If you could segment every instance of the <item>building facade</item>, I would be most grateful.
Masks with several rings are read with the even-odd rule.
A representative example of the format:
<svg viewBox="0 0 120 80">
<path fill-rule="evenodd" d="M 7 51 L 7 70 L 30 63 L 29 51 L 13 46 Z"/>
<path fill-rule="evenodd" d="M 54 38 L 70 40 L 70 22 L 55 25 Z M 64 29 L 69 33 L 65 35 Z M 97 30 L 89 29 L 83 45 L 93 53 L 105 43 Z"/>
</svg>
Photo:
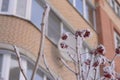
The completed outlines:
<svg viewBox="0 0 120 80">
<path fill-rule="evenodd" d="M 18 67 L 18 64 L 14 50 L 13 45 L 15 45 L 18 47 L 21 54 L 22 61 L 23 67 L 25 71 L 28 78 L 29 79 L 30 79 L 35 62 L 35 61 L 37 57 L 40 46 L 41 32 L 41 22 L 45 4 L 47 2 L 50 7 L 50 11 L 48 21 L 48 25 L 46 31 L 46 37 L 45 41 L 44 54 L 46 55 L 46 59 L 50 68 L 55 76 L 58 77 L 63 80 L 75 80 L 76 78 L 74 74 L 73 76 L 73 73 L 66 69 L 66 68 L 58 59 L 59 56 L 60 58 L 60 53 L 57 46 L 60 38 L 63 33 L 68 32 L 72 33 L 73 35 L 76 30 L 90 29 L 92 36 L 88 39 L 85 40 L 83 47 L 83 52 L 96 48 L 98 44 L 102 44 L 105 45 L 106 49 L 106 54 L 110 59 L 113 54 L 114 54 L 114 50 L 119 44 L 120 37 L 119 36 L 120 32 L 119 28 L 120 22 L 120 0 L 0 0 L 0 78 L 4 80 L 25 80 Z M 35 80 L 52 80 L 51 76 L 45 68 L 45 66 L 42 60 L 39 64 L 39 68 L 36 75 Z M 74 68 L 73 62 L 69 61 L 67 63 L 73 67 Z M 119 67 L 117 67 L 116 70 L 120 71 Z M 83 58 L 86 58 L 90 55 L 87 55 Z M 118 58 L 117 63 L 120 62 Z"/>
</svg>

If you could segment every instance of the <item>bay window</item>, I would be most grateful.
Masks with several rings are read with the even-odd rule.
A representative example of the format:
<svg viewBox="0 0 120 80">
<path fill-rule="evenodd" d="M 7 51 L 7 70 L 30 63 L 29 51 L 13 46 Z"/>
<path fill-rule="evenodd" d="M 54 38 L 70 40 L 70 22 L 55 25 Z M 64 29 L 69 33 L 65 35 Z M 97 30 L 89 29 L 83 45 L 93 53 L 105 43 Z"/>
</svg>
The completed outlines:
<svg viewBox="0 0 120 80">
<path fill-rule="evenodd" d="M 44 5 L 42 1 L 43 0 L 0 0 L 0 14 L 4 14 L 7 15 L 5 14 L 9 15 L 13 15 L 24 19 L 30 21 L 39 29 L 41 29 L 40 26 L 41 26 L 40 23 L 41 25 L 42 16 L 44 9 L 42 6 Z"/>
<path fill-rule="evenodd" d="M 14 52 L 7 50 L 0 50 L 0 80 L 25 80 L 19 68 L 17 58 Z M 24 56 L 20 56 L 23 58 L 21 58 L 22 64 L 23 69 L 27 76 L 29 80 L 30 80 L 31 75 L 32 75 L 34 64 L 34 62 L 30 60 L 27 60 L 29 59 Z M 50 80 L 52 79 L 48 77 L 48 73 L 47 75 L 44 71 L 43 73 L 43 69 L 41 72 L 40 68 L 38 68 L 35 78 L 35 80 Z"/>
</svg>

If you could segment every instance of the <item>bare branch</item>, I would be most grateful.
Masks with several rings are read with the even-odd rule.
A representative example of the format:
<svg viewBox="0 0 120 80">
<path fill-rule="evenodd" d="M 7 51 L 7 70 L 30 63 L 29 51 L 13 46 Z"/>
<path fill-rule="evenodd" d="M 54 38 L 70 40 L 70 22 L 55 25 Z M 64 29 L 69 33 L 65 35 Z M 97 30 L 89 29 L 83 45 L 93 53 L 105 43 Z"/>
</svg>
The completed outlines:
<svg viewBox="0 0 120 80">
<path fill-rule="evenodd" d="M 28 80 L 26 75 L 22 67 L 22 64 L 19 51 L 17 47 L 15 45 L 13 46 L 16 54 L 19 66 L 20 70 L 23 75 L 25 79 L 26 80 Z"/>
<path fill-rule="evenodd" d="M 43 14 L 41 28 L 42 26 L 41 35 L 42 33 L 40 44 L 40 49 L 39 50 L 37 59 L 35 65 L 32 75 L 31 80 L 34 80 L 35 75 L 38 68 L 38 63 L 39 63 L 42 56 L 43 52 L 44 54 L 43 50 L 44 52 L 44 48 L 45 36 L 45 28 L 46 30 L 45 26 L 46 27 L 45 23 L 47 23 L 49 13 L 50 9 L 49 5 L 47 3 L 47 8 L 46 6 L 45 10 Z"/>
</svg>

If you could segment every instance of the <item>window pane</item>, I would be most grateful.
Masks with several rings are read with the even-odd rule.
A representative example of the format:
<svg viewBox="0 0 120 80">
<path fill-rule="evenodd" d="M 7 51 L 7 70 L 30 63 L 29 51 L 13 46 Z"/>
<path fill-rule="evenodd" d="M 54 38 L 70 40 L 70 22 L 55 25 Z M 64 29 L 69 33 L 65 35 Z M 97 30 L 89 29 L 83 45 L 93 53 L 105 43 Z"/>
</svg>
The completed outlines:
<svg viewBox="0 0 120 80">
<path fill-rule="evenodd" d="M 94 19 L 93 14 L 94 10 L 89 4 L 88 2 L 86 5 L 86 17 L 89 23 L 93 25 L 94 27 Z"/>
<path fill-rule="evenodd" d="M 30 80 L 32 73 L 33 69 L 33 65 L 32 64 L 28 62 L 27 65 L 27 72 L 28 80 Z"/>
<path fill-rule="evenodd" d="M 83 13 L 83 0 L 76 0 L 76 8 L 82 15 Z"/>
<path fill-rule="evenodd" d="M 18 62 L 15 56 L 12 56 L 11 58 L 11 62 L 10 65 L 11 63 L 10 67 L 10 71 L 9 80 L 19 80 L 20 71 L 19 70 L 18 66 Z"/>
<path fill-rule="evenodd" d="M 17 4 L 16 13 L 17 14 L 23 17 L 25 17 L 26 12 L 26 8 L 27 0 L 17 0 Z"/>
<path fill-rule="evenodd" d="M 8 11 L 9 1 L 10 0 L 2 0 L 2 7 L 1 11 L 5 11 L 4 12 Z"/>
<path fill-rule="evenodd" d="M 27 64 L 27 72 L 28 80 L 30 80 L 32 74 L 33 68 L 33 63 L 32 65 L 29 61 Z M 43 80 L 43 76 L 44 74 L 39 70 L 37 70 L 37 73 L 35 77 L 35 80 Z"/>
<path fill-rule="evenodd" d="M 71 34 L 71 30 L 64 24 L 63 25 L 63 32 L 62 33 L 70 32 Z"/>
<path fill-rule="evenodd" d="M 35 80 L 43 80 L 43 73 L 39 70 L 38 70 L 36 75 Z"/>
<path fill-rule="evenodd" d="M 0 76 L 1 78 L 2 66 L 2 61 L 3 57 L 1 53 L 0 56 Z"/>
<path fill-rule="evenodd" d="M 32 0 L 32 8 L 31 12 L 32 10 L 31 15 L 31 20 L 35 26 L 36 26 L 40 29 L 41 29 L 40 26 L 41 26 L 40 23 L 41 25 L 42 15 L 44 10 L 41 6 L 39 1 L 38 3 L 38 0 Z"/>
<path fill-rule="evenodd" d="M 73 4 L 73 0 L 69 0 L 70 3 Z"/>
<path fill-rule="evenodd" d="M 60 25 L 60 21 L 57 17 L 53 12 L 50 12 L 50 15 L 48 21 L 49 21 L 48 24 L 48 30 L 47 34 L 50 39 L 56 44 L 57 44 L 60 38 L 60 34 L 61 34 L 60 30 L 61 32 L 60 28 L 61 30 Z"/>
</svg>

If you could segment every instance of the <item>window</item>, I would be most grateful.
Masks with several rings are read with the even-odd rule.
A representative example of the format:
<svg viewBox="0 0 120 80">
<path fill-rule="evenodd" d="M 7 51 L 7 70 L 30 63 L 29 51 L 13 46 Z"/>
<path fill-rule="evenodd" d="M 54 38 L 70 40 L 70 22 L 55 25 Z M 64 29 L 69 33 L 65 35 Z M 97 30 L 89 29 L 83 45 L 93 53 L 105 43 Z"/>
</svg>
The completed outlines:
<svg viewBox="0 0 120 80">
<path fill-rule="evenodd" d="M 20 16 L 25 17 L 26 15 L 26 9 L 27 5 L 26 7 L 27 3 L 27 0 L 17 0 L 17 3 L 16 14 Z"/>
<path fill-rule="evenodd" d="M 51 40 L 56 44 L 57 44 L 60 38 L 60 33 L 61 35 L 60 28 L 61 30 L 60 25 L 61 21 L 60 20 L 53 12 L 50 12 L 49 18 L 48 21 L 48 25 L 47 34 L 50 40 Z"/>
<path fill-rule="evenodd" d="M 118 2 L 116 1 L 118 0 L 107 0 L 110 5 L 114 11 L 119 17 L 120 15 L 120 6 Z"/>
<path fill-rule="evenodd" d="M 92 25 L 95 30 L 96 28 L 96 22 L 95 11 L 95 7 L 92 5 L 91 0 L 69 0 L 71 4 L 72 2 L 73 5 L 78 11 L 87 21 L 88 23 L 89 21 L 90 25 Z"/>
<path fill-rule="evenodd" d="M 20 70 L 19 69 L 17 60 L 15 56 L 11 56 L 10 69 L 10 74 L 9 72 L 10 76 L 9 74 L 9 80 L 19 80 L 20 76 L 19 77 L 20 73 Z"/>
<path fill-rule="evenodd" d="M 28 62 L 27 65 L 27 75 L 29 80 L 30 80 L 33 70 L 34 65 L 32 63 Z M 35 75 L 35 80 L 43 80 L 43 74 L 45 74 L 41 72 L 43 71 L 38 70 L 37 73 L 36 77 Z"/>
<path fill-rule="evenodd" d="M 25 80 L 21 72 L 20 71 L 18 64 L 18 63 L 17 59 L 15 55 L 12 54 L 15 54 L 11 51 L 5 50 L 0 50 L 0 80 L 2 79 L 3 80 Z M 21 58 L 22 64 L 22 66 L 27 75 L 28 79 L 30 80 L 30 79 L 33 69 L 34 64 L 29 60 L 26 59 L 28 58 L 23 57 Z M 48 77 L 48 80 L 51 80 L 45 73 L 38 68 L 37 73 L 35 79 L 36 80 L 47 80 Z M 45 78 L 42 77 L 46 76 L 45 77 Z M 2 67 L 3 66 L 5 67 Z"/>
<path fill-rule="evenodd" d="M 9 5 L 9 0 L 2 0 L 2 6 L 1 11 L 6 12 L 8 11 Z"/>
<path fill-rule="evenodd" d="M 40 23 L 41 25 L 42 16 L 44 9 L 42 6 L 45 4 L 41 1 L 43 0 L 0 0 L 0 14 L 11 15 L 17 16 L 30 21 L 39 29 L 41 29 L 40 26 L 41 26 Z"/>
<path fill-rule="evenodd" d="M 93 25 L 94 25 L 94 10 L 87 1 L 86 6 L 86 18 L 89 23 Z"/>
<path fill-rule="evenodd" d="M 116 32 L 114 32 L 114 36 L 115 46 L 116 49 L 119 45 L 120 47 L 120 37 L 118 33 Z"/>
<path fill-rule="evenodd" d="M 42 15 L 44 10 L 40 4 L 40 1 L 38 0 L 32 0 L 32 5 L 31 16 L 31 20 L 34 24 L 34 25 L 40 29 L 40 25 L 41 27 L 40 23 L 41 25 Z"/>
<path fill-rule="evenodd" d="M 76 8 L 82 15 L 83 13 L 83 0 L 76 0 Z"/>
</svg>

